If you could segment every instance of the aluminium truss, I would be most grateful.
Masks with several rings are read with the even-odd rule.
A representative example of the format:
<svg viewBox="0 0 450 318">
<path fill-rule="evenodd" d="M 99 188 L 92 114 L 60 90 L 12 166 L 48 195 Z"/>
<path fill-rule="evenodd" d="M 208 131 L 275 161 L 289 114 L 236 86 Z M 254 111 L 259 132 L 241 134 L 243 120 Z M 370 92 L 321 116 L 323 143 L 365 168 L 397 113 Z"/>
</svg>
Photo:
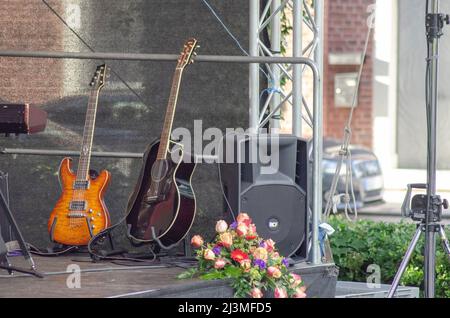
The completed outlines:
<svg viewBox="0 0 450 318">
<path fill-rule="evenodd" d="M 322 208 L 322 170 L 321 172 L 323 134 L 322 111 L 322 101 L 323 91 L 321 78 L 323 73 L 323 9 L 324 4 L 323 0 L 267 0 L 263 8 L 260 0 L 250 0 L 249 53 L 252 57 L 260 56 L 273 57 L 272 63 L 265 63 L 265 71 L 257 64 L 250 64 L 249 75 L 249 118 L 250 128 L 255 131 L 270 122 L 270 128 L 279 128 L 280 108 L 286 104 L 292 106 L 292 134 L 301 137 L 303 121 L 313 129 L 313 175 L 312 186 L 313 190 L 311 219 L 312 223 L 311 263 L 316 264 L 320 263 L 320 256 L 318 244 L 318 230 Z M 313 101 L 313 112 L 302 93 L 303 68 L 307 65 L 296 64 L 278 63 L 274 60 L 281 56 L 282 22 L 283 10 L 292 10 L 292 58 L 314 56 L 314 64 L 317 69 L 318 74 L 314 74 Z M 261 93 L 260 82 L 261 70 L 267 78 L 268 85 L 266 89 L 268 94 L 263 106 L 260 99 Z M 303 29 L 305 25 L 312 34 L 312 40 L 303 47 Z M 269 32 L 270 40 L 269 45 L 260 39 L 263 31 Z M 291 85 L 281 85 L 282 81 L 290 81 Z M 292 87 L 288 91 L 286 87 Z"/>
</svg>

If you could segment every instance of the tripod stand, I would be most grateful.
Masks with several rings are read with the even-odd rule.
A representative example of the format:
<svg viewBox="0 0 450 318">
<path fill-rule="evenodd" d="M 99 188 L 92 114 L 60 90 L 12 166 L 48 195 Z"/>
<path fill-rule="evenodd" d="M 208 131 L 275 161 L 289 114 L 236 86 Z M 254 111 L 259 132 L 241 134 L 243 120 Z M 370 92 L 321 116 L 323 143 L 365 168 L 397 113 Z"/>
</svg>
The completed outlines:
<svg viewBox="0 0 450 318">
<path fill-rule="evenodd" d="M 439 0 L 431 0 L 431 14 L 429 10 L 429 0 L 426 0 L 426 7 L 427 62 L 426 73 L 426 102 L 427 124 L 427 184 L 414 184 L 408 185 L 408 191 L 402 207 L 402 212 L 404 216 L 409 216 L 414 220 L 420 222 L 396 275 L 388 295 L 389 298 L 393 297 L 396 290 L 422 232 L 425 234 L 425 242 L 424 257 L 425 261 L 424 268 L 425 297 L 430 298 L 434 298 L 435 294 L 435 270 L 436 248 L 436 234 L 440 234 L 446 253 L 450 256 L 450 246 L 445 233 L 444 227 L 441 223 L 442 207 L 447 208 L 448 204 L 447 200 L 442 200 L 440 196 L 436 195 L 436 153 L 437 135 L 438 78 L 439 42 L 440 38 L 443 34 L 443 28 L 445 24 L 450 24 L 450 16 L 439 13 Z M 413 188 L 417 188 L 426 189 L 426 195 L 417 195 L 413 197 L 411 202 L 411 192 Z"/>
<path fill-rule="evenodd" d="M 30 274 L 39 277 L 44 277 L 36 271 L 34 262 L 32 257 L 27 247 L 24 239 L 13 216 L 8 204 L 2 191 L 0 191 L 0 206 L 4 212 L 7 220 L 11 226 L 14 234 L 17 239 L 18 243 L 20 247 L 24 257 L 30 264 L 32 270 L 28 270 L 15 267 L 10 264 L 7 255 L 7 249 L 4 241 L 0 232 L 0 269 L 6 269 L 11 275 L 15 271 Z"/>
<path fill-rule="evenodd" d="M 411 199 L 412 189 L 427 189 L 427 184 L 409 184 L 407 192 L 402 207 L 402 215 L 406 217 L 411 217 L 412 220 L 419 221 L 416 231 L 408 247 L 403 259 L 395 276 L 387 297 L 392 298 L 397 290 L 400 280 L 406 269 L 411 258 L 412 254 L 416 247 L 422 233 L 426 233 L 426 195 L 416 195 Z M 436 222 L 433 226 L 432 230 L 440 235 L 441 241 L 445 252 L 448 256 L 450 262 L 450 244 L 445 232 L 445 226 Z M 446 209 L 448 208 L 448 202 L 444 199 L 441 206 Z"/>
</svg>

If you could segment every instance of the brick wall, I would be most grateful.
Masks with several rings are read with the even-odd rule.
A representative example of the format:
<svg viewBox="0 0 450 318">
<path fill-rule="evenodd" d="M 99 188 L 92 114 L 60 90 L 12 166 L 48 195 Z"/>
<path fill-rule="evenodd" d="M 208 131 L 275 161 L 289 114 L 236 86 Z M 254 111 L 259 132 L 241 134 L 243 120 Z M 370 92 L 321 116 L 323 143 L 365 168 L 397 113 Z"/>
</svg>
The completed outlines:
<svg viewBox="0 0 450 318">
<path fill-rule="evenodd" d="M 357 66 L 337 66 L 328 64 L 328 53 L 360 52 L 363 50 L 365 41 L 367 34 L 367 18 L 369 14 L 367 11 L 368 6 L 373 3 L 373 0 L 334 0 L 332 1 L 325 1 L 325 37 L 324 50 L 325 54 L 324 59 L 324 120 L 325 124 L 324 131 L 325 136 L 341 139 L 343 138 L 343 129 L 349 113 L 350 108 L 337 108 L 334 104 L 334 77 L 336 73 L 357 72 L 359 67 Z M 357 107 L 354 113 L 352 128 L 353 132 L 352 143 L 362 144 L 368 147 L 372 147 L 372 82 L 373 62 L 372 58 L 373 44 L 373 38 L 369 43 L 368 51 L 364 67 L 359 93 Z"/>
<path fill-rule="evenodd" d="M 62 50 L 63 26 L 41 1 L 19 0 L 0 0 L 0 50 Z M 63 66 L 63 60 L 16 58 L 0 58 L 0 100 L 11 102 L 29 102 L 33 104 L 40 104 L 60 96 L 62 87 L 61 83 Z M 48 1 L 56 10 L 61 11 L 61 1 Z"/>
</svg>

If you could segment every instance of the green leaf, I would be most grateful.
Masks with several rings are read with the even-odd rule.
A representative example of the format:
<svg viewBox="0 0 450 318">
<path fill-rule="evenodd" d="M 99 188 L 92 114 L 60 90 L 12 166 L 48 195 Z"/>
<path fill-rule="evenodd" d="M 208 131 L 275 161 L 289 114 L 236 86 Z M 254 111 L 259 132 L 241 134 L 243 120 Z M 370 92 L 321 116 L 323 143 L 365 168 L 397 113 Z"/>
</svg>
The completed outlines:
<svg viewBox="0 0 450 318">
<path fill-rule="evenodd" d="M 208 280 L 223 279 L 224 277 L 223 272 L 214 271 L 216 272 L 211 272 L 204 274 L 200 276 L 200 279 L 204 280 Z"/>
<path fill-rule="evenodd" d="M 241 268 L 240 270 L 239 268 L 232 266 L 228 266 L 224 271 L 225 275 L 230 278 L 237 278 L 241 276 L 242 274 Z"/>
<path fill-rule="evenodd" d="M 188 279 L 193 278 L 193 276 L 197 273 L 197 269 L 193 268 L 191 268 L 181 273 L 177 276 L 177 279 Z"/>
</svg>

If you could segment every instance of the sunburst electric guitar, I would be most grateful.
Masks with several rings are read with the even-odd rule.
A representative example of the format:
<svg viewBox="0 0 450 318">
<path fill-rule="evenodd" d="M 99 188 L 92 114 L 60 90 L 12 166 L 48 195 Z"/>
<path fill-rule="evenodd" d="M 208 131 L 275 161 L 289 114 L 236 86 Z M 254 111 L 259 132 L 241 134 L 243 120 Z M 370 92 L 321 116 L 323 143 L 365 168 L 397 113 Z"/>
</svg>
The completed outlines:
<svg viewBox="0 0 450 318">
<path fill-rule="evenodd" d="M 195 196 L 191 184 L 191 177 L 195 168 L 195 161 L 190 155 L 190 160 L 181 160 L 184 156 L 183 145 L 170 139 L 171 131 L 182 74 L 185 67 L 193 61 L 194 52 L 198 42 L 194 39 L 189 39 L 185 44 L 177 65 L 173 80 L 162 133 L 159 140 L 150 145 L 144 156 L 144 162 L 137 185 L 129 201 L 127 223 L 129 228 L 128 235 L 132 242 L 140 243 L 157 241 L 165 246 L 170 246 L 179 242 L 186 236 L 194 220 L 196 208 Z"/>
<path fill-rule="evenodd" d="M 60 244 L 72 246 L 80 246 L 87 245 L 92 236 L 109 226 L 110 222 L 109 214 L 103 200 L 103 196 L 111 177 L 109 171 L 103 170 L 99 175 L 90 169 L 90 162 L 96 116 L 99 94 L 105 82 L 106 76 L 106 65 L 103 64 L 97 67 L 95 74 L 90 84 L 92 88 L 89 98 L 85 122 L 82 145 L 80 155 L 77 172 L 75 174 L 71 169 L 71 158 L 64 158 L 60 165 L 59 173 L 60 183 L 62 187 L 62 193 L 51 214 L 48 223 L 48 230 L 52 241 Z"/>
</svg>

